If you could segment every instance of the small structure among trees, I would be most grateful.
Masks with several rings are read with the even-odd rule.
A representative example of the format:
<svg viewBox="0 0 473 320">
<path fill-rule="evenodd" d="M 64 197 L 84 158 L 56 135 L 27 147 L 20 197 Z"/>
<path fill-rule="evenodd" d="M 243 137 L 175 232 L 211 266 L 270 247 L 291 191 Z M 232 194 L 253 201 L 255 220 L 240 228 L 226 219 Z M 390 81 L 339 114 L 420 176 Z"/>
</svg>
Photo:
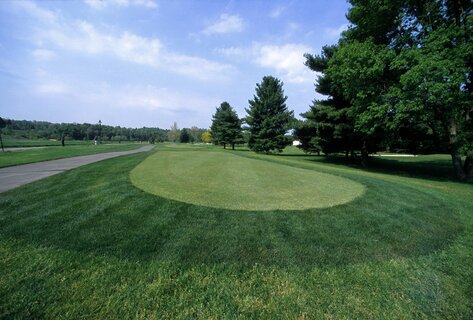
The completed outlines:
<svg viewBox="0 0 473 320">
<path fill-rule="evenodd" d="M 232 150 L 234 150 L 235 144 L 242 142 L 242 136 L 241 121 L 238 116 L 234 109 L 231 107 L 229 103 L 225 101 L 221 103 L 220 107 L 217 108 L 212 120 L 211 130 L 211 134 L 213 142 L 218 145 L 223 145 L 225 150 L 227 144 L 230 144 L 232 146 Z"/>
</svg>

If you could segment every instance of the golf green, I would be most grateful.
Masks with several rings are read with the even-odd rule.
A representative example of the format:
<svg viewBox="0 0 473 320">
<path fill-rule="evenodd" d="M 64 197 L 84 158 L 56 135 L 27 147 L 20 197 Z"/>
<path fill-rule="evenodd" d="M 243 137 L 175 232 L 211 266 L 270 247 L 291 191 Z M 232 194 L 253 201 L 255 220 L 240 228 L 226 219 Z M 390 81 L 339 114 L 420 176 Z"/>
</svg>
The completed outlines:
<svg viewBox="0 0 473 320">
<path fill-rule="evenodd" d="M 251 159 L 227 152 L 189 151 L 163 151 L 149 157 L 132 170 L 130 174 L 133 184 L 144 191 L 166 198 L 196 205 L 225 209 L 265 211 L 270 210 L 301 210 L 311 208 L 318 208 L 329 207 L 349 202 L 363 194 L 365 189 L 363 185 L 349 179 L 325 173 L 292 167 L 257 159 Z"/>
</svg>

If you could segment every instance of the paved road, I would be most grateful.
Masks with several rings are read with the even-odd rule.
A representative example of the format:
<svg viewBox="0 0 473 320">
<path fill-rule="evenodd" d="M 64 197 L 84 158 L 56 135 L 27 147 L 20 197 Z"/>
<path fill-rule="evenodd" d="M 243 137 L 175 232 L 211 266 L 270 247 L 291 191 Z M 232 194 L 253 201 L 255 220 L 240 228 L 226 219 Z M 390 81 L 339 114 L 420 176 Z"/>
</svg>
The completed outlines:
<svg viewBox="0 0 473 320">
<path fill-rule="evenodd" d="M 0 193 L 37 180 L 60 173 L 66 170 L 103 160 L 119 156 L 142 152 L 148 151 L 155 147 L 152 145 L 148 145 L 137 149 L 126 151 L 105 153 L 67 158 L 55 160 L 34 163 L 3 168 L 0 168 Z"/>
</svg>

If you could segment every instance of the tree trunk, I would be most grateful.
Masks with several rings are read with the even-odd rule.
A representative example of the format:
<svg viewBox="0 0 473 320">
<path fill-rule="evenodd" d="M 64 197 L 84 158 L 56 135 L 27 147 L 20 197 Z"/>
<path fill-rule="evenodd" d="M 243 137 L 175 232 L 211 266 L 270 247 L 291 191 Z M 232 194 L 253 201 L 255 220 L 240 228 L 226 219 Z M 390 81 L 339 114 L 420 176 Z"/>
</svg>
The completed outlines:
<svg viewBox="0 0 473 320">
<path fill-rule="evenodd" d="M 232 150 L 235 150 L 235 145 L 236 144 L 232 143 Z"/>
<path fill-rule="evenodd" d="M 223 144 L 224 148 L 225 150 L 226 148 L 226 143 Z"/>
<path fill-rule="evenodd" d="M 1 133 L 0 134 L 0 140 L 2 151 L 3 152 L 5 152 L 4 149 L 3 141 Z"/>
<path fill-rule="evenodd" d="M 466 178 L 470 180 L 473 179 L 473 159 L 471 156 L 467 156 L 464 163 L 464 171 L 466 175 Z"/>
<path fill-rule="evenodd" d="M 64 135 L 61 135 L 61 144 L 64 148 L 65 144 L 65 143 L 64 140 L 65 140 Z"/>
<path fill-rule="evenodd" d="M 454 152 L 452 152 L 451 155 L 452 159 L 452 163 L 455 173 L 456 177 L 461 180 L 465 180 L 466 179 L 466 175 L 464 169 L 462 165 L 461 157 L 458 153 Z"/>
<path fill-rule="evenodd" d="M 453 168 L 455 173 L 456 177 L 461 180 L 465 180 L 466 178 L 466 174 L 463 166 L 462 165 L 461 157 L 458 151 L 457 140 L 457 129 L 455 120 L 452 118 L 450 121 L 450 125 L 449 132 L 450 130 L 449 142 Z"/>
<path fill-rule="evenodd" d="M 346 150 L 345 153 L 345 157 L 347 161 L 349 157 L 349 150 Z"/>
<path fill-rule="evenodd" d="M 363 167 L 367 167 L 369 154 L 368 151 L 366 139 L 364 139 L 361 151 L 362 157 L 362 162 L 361 162 Z"/>
</svg>

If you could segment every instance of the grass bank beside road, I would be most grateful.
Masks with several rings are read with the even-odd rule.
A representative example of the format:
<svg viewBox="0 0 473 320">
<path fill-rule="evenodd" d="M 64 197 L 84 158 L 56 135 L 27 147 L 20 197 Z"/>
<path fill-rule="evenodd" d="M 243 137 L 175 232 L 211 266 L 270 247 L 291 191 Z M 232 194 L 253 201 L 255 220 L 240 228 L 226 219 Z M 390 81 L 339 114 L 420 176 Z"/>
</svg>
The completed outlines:
<svg viewBox="0 0 473 320">
<path fill-rule="evenodd" d="M 5 148 L 24 147 L 52 146 L 61 146 L 61 141 L 52 139 L 51 140 L 39 139 L 24 139 L 16 138 L 9 136 L 2 136 L 3 142 Z M 84 145 L 93 144 L 93 141 L 73 140 L 66 140 L 65 143 L 67 145 Z"/>
<path fill-rule="evenodd" d="M 10 166 L 30 163 L 71 157 L 101 153 L 132 150 L 143 146 L 143 144 L 109 144 L 92 145 L 67 145 L 63 147 L 59 146 L 55 146 L 36 148 L 18 151 L 0 152 L 0 168 Z"/>
</svg>

